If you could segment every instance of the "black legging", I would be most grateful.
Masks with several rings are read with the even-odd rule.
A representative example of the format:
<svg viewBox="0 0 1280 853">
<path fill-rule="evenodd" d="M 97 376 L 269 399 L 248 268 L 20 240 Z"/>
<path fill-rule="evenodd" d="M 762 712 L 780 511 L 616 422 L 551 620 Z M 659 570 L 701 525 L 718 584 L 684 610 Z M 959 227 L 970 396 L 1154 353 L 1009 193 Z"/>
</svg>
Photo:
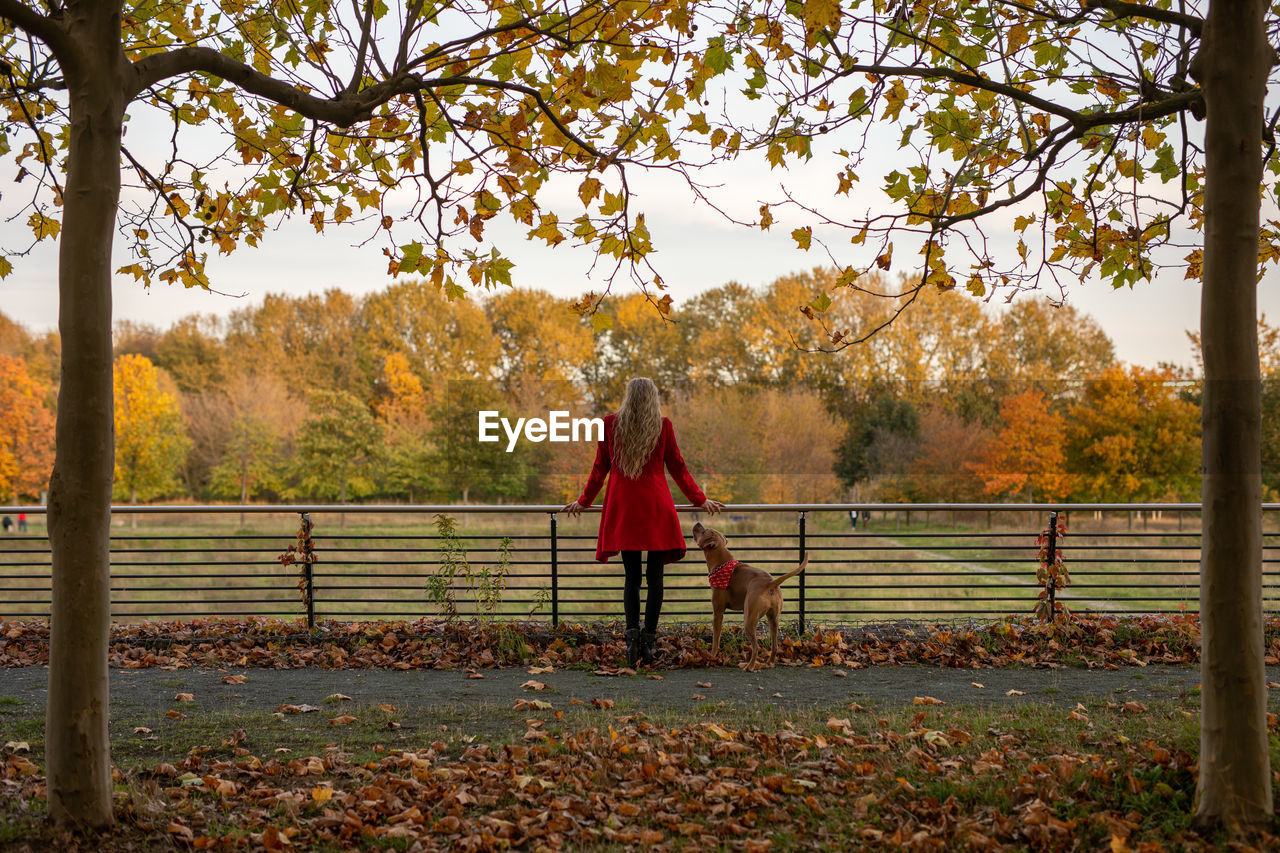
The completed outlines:
<svg viewBox="0 0 1280 853">
<path fill-rule="evenodd" d="M 649 551 L 648 555 L 647 568 L 647 596 L 644 621 L 644 629 L 651 632 L 656 631 L 663 601 L 663 580 L 665 551 Z M 624 600 L 624 612 L 627 628 L 638 628 L 640 623 L 641 551 L 622 551 L 621 556 L 625 571 Z"/>
</svg>

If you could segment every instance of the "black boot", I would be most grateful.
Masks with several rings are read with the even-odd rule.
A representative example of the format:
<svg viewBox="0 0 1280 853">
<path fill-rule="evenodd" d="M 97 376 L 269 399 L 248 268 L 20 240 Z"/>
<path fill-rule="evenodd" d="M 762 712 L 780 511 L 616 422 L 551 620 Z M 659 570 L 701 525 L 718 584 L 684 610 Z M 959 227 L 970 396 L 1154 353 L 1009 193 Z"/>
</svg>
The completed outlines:
<svg viewBox="0 0 1280 853">
<path fill-rule="evenodd" d="M 658 661 L 659 655 L 655 650 L 656 636 L 656 631 L 645 630 L 640 633 L 640 662 L 646 666 L 652 666 Z"/>
<path fill-rule="evenodd" d="M 634 669 L 641 656 L 642 648 L 641 631 L 637 628 L 630 628 L 625 631 L 626 645 L 626 653 L 627 663 L 629 667 Z"/>
</svg>

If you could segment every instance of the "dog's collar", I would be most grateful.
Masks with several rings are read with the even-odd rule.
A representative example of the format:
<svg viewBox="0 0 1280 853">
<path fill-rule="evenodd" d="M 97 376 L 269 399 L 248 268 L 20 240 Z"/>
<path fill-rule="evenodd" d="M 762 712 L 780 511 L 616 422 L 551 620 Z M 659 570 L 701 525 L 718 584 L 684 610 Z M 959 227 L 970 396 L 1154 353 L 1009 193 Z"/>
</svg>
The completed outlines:
<svg viewBox="0 0 1280 853">
<path fill-rule="evenodd" d="M 739 562 L 737 559 L 732 559 L 709 571 L 708 580 L 710 587 L 718 589 L 726 589 Z"/>
</svg>

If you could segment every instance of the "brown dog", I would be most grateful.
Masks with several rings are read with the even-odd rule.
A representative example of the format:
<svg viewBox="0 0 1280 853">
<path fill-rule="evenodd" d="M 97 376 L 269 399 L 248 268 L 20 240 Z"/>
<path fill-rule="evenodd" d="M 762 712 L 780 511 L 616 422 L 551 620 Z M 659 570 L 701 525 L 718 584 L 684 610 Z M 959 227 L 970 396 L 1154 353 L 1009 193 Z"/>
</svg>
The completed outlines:
<svg viewBox="0 0 1280 853">
<path fill-rule="evenodd" d="M 731 568 L 728 564 L 736 562 L 727 547 L 727 540 L 720 532 L 697 523 L 692 529 L 695 542 L 707 559 L 709 578 L 713 580 L 712 596 L 713 612 L 713 640 L 711 653 L 714 658 L 719 655 L 723 616 L 726 609 L 744 612 L 745 633 L 750 645 L 751 655 L 746 668 L 753 671 L 763 667 L 758 661 L 758 645 L 756 635 L 756 623 L 762 614 L 768 617 L 770 628 L 771 651 L 768 665 L 773 666 L 776 661 L 778 626 L 783 599 L 779 588 L 782 583 L 804 571 L 808 560 L 807 552 L 799 567 L 776 579 L 768 571 L 739 562 Z M 714 579 L 731 572 L 726 588 L 715 588 Z"/>
</svg>

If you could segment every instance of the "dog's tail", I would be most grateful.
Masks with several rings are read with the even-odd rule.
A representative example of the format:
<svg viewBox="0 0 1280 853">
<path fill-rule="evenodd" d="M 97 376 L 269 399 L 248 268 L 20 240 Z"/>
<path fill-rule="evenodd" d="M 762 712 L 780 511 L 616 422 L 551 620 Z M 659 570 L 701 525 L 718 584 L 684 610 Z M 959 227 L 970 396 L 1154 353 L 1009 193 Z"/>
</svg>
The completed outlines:
<svg viewBox="0 0 1280 853">
<path fill-rule="evenodd" d="M 795 569 L 773 580 L 770 585 L 769 589 L 777 589 L 783 583 L 789 579 L 803 572 L 807 565 L 809 556 L 806 552 L 800 565 Z"/>
</svg>

